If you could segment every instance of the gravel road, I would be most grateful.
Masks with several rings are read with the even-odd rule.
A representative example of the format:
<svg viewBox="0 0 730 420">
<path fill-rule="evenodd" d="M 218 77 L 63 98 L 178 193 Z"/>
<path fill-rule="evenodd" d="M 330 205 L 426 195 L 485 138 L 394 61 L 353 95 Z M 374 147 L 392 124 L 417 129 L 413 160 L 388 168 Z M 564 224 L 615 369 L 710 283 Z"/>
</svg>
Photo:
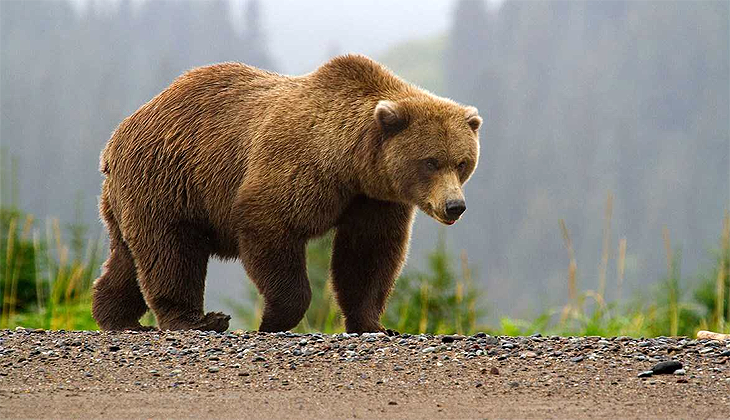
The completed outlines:
<svg viewBox="0 0 730 420">
<path fill-rule="evenodd" d="M 697 418 L 730 418 L 730 342 L 669 338 L 648 339 L 585 337 L 494 337 L 481 333 L 474 336 L 387 336 L 383 334 L 339 335 L 240 332 L 220 334 L 195 331 L 110 333 L 49 331 L 21 329 L 0 331 L 0 418 L 282 418 L 305 419 L 340 418 Z M 660 362 L 671 360 L 682 363 L 679 372 L 663 374 L 649 372 Z M 666 371 L 678 370 L 679 365 L 668 364 Z"/>
</svg>

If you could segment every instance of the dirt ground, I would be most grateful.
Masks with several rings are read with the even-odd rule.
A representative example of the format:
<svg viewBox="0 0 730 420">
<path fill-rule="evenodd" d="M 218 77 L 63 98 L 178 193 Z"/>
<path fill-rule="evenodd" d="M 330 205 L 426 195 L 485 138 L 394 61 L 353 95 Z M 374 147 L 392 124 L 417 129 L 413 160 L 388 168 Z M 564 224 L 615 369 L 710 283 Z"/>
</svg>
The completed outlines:
<svg viewBox="0 0 730 420">
<path fill-rule="evenodd" d="M 384 418 L 405 419 L 450 418 L 730 418 L 730 342 L 668 338 L 647 339 L 584 337 L 562 337 L 418 336 L 292 334 L 175 332 L 115 333 L 50 331 L 18 329 L 0 331 L 0 418 L 234 418 L 269 419 Z M 682 371 L 639 378 L 640 373 L 651 369 L 659 362 L 672 359 L 682 363 Z"/>
</svg>

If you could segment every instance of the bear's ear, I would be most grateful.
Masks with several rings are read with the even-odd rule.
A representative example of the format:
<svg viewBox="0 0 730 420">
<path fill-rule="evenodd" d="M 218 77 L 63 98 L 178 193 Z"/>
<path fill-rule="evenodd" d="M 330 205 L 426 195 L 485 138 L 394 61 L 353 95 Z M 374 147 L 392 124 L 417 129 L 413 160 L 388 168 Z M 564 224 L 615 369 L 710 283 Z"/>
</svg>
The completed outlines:
<svg viewBox="0 0 730 420">
<path fill-rule="evenodd" d="M 481 126 L 483 121 L 481 117 L 477 114 L 479 114 L 477 107 L 469 106 L 466 113 L 466 120 L 468 124 L 474 132 L 477 132 Z"/>
<path fill-rule="evenodd" d="M 376 121 L 381 129 L 386 132 L 390 132 L 397 131 L 403 128 L 407 125 L 408 121 L 407 115 L 403 107 L 395 102 L 387 100 L 380 100 L 375 108 L 374 115 Z"/>
</svg>

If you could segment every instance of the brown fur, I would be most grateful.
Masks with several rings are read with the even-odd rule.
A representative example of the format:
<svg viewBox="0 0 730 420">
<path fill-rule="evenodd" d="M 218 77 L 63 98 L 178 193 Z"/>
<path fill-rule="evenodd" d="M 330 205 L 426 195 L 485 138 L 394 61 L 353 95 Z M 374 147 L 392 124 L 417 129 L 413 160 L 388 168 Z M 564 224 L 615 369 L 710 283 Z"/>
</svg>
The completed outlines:
<svg viewBox="0 0 730 420">
<path fill-rule="evenodd" d="M 382 331 L 380 320 L 388 294 L 405 261 L 415 206 L 446 224 L 456 220 L 445 212 L 446 203 L 464 200 L 461 189 L 479 160 L 477 131 L 481 122 L 474 107 L 465 107 L 409 85 L 367 57 L 349 55 L 333 59 L 314 72 L 300 77 L 282 76 L 233 62 L 191 70 L 121 123 L 102 153 L 100 168 L 105 175 L 99 211 L 110 233 L 111 254 L 102 275 L 94 284 L 93 315 L 102 329 L 138 329 L 140 316 L 151 307 L 161 329 L 227 329 L 229 317 L 219 313 L 203 313 L 203 293 L 208 257 L 239 258 L 266 301 L 260 330 L 279 331 L 296 327 L 310 304 L 311 292 L 306 272 L 305 245 L 308 240 L 336 228 L 331 271 L 332 283 L 349 332 Z"/>
</svg>

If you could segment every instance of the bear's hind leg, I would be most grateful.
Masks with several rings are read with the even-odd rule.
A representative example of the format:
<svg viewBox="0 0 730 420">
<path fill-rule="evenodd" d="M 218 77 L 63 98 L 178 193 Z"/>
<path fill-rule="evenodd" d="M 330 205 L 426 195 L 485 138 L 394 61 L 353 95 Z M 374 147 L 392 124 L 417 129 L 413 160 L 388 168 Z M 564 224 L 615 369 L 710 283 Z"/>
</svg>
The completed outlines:
<svg viewBox="0 0 730 420">
<path fill-rule="evenodd" d="M 103 274 L 94 282 L 93 291 L 92 314 L 97 323 L 102 330 L 142 330 L 151 328 L 141 326 L 139 320 L 148 309 L 139 286 L 132 254 L 123 240 L 118 226 L 110 210 L 106 200 L 102 197 L 101 206 L 101 213 L 106 222 L 109 231 L 110 243 L 110 255 L 104 265 Z"/>
<path fill-rule="evenodd" d="M 187 227 L 178 229 L 149 229 L 157 233 L 150 243 L 136 244 L 133 249 L 138 269 L 141 288 L 146 300 L 156 317 L 159 328 L 163 330 L 185 330 L 190 329 L 222 332 L 228 329 L 230 316 L 217 312 L 203 313 L 205 279 L 209 254 L 205 244 L 207 239 L 192 228 Z"/>
</svg>

